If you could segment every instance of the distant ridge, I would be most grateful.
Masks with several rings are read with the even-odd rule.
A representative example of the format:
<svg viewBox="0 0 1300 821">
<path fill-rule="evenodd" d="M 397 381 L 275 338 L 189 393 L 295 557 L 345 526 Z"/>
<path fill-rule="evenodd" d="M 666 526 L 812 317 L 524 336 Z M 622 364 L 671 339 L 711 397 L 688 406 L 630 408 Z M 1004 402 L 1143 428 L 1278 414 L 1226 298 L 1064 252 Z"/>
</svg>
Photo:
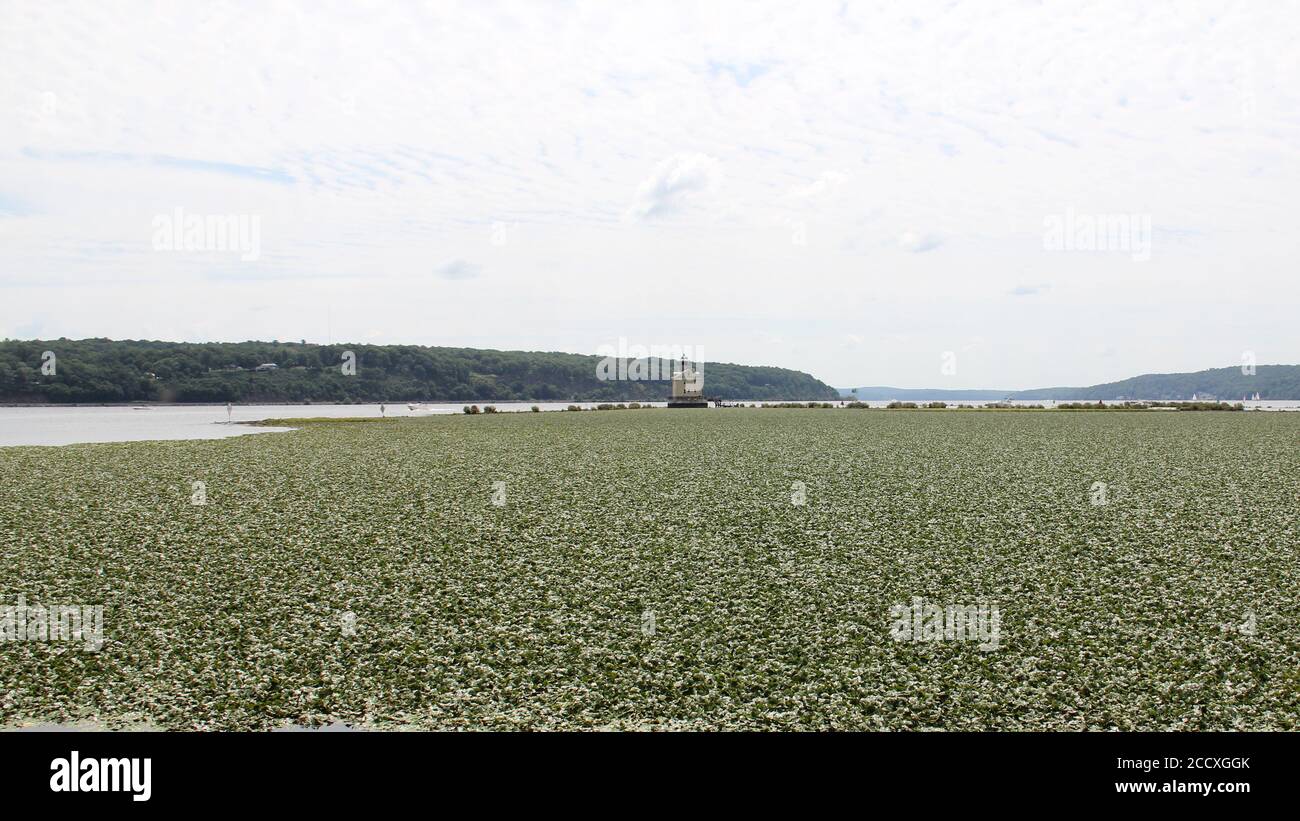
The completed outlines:
<svg viewBox="0 0 1300 821">
<path fill-rule="evenodd" d="M 1011 395 L 1018 399 L 1083 399 L 1102 400 L 1121 399 L 1190 400 L 1194 394 L 1203 400 L 1208 395 L 1223 400 L 1240 400 L 1259 392 L 1261 399 L 1300 400 L 1300 365 L 1258 365 L 1253 374 L 1243 374 L 1241 366 L 1210 369 L 1191 373 L 1145 374 L 1120 381 L 1085 387 L 1060 387 L 1021 391 Z"/>
<path fill-rule="evenodd" d="M 1237 401 L 1259 394 L 1261 399 L 1282 400 L 1300 400 L 1300 365 L 1257 365 L 1253 374 L 1242 373 L 1242 366 L 1209 369 L 1190 373 L 1146 374 L 1119 381 L 1084 387 L 1058 387 L 1016 391 L 978 390 L 912 389 L 875 386 L 837 389 L 843 398 L 856 397 L 863 400 L 918 400 L 949 399 L 986 400 L 1007 398 L 1025 400 L 1118 400 L 1122 399 L 1189 400 L 1193 397 Z"/>
<path fill-rule="evenodd" d="M 976 401 L 1005 399 L 1014 392 L 1008 391 L 982 390 L 909 389 L 880 386 L 870 386 L 855 388 L 842 388 L 838 389 L 842 398 L 854 398 L 865 401 L 906 400 L 965 399 Z"/>
<path fill-rule="evenodd" d="M 315 344 L 288 342 L 189 343 L 98 339 L 0 340 L 0 401 L 9 403 L 230 402 L 353 402 L 662 401 L 670 395 L 669 381 L 598 379 L 599 356 L 552 352 L 533 352 L 407 345 Z M 730 400 L 825 400 L 838 398 L 834 388 L 805 373 L 783 368 L 706 362 L 702 368 L 705 395 Z M 49 374 L 44 367 L 46 350 L 55 354 Z"/>
</svg>

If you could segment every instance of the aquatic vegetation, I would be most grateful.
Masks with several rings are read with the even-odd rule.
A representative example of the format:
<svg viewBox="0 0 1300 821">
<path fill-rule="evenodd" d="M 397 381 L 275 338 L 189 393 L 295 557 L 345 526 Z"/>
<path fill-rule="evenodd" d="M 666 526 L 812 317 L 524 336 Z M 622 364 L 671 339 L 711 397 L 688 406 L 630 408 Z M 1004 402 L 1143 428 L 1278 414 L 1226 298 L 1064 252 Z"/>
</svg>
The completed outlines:
<svg viewBox="0 0 1300 821">
<path fill-rule="evenodd" d="M 1034 729 L 1300 729 L 1300 447 L 1300 413 L 825 412 L 730 409 L 608 413 L 503 413 L 304 424 L 295 432 L 218 440 L 0 449 L 0 603 L 103 605 L 103 645 L 96 653 L 70 641 L 0 641 L 0 721 L 86 721 L 180 729 L 263 729 L 292 724 L 406 725 L 429 728 Z M 929 607 L 986 630 L 977 642 L 924 623 Z"/>
</svg>

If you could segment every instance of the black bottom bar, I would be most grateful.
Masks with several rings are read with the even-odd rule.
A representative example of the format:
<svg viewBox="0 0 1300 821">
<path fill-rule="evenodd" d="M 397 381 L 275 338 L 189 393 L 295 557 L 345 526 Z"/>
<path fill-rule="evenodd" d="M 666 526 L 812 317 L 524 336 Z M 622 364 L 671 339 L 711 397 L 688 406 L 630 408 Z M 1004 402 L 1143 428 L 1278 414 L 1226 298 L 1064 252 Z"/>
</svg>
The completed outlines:
<svg viewBox="0 0 1300 821">
<path fill-rule="evenodd" d="M 736 806 L 781 796 L 805 801 L 850 800 L 871 805 L 881 797 L 919 808 L 947 805 L 993 810 L 1179 804 L 1193 799 L 1206 807 L 1235 808 L 1260 796 L 1275 803 L 1289 798 L 1298 738 L 1292 734 L 930 734 L 761 735 L 467 734 L 314 732 L 258 734 L 54 733 L 0 732 L 0 766 L 10 798 L 39 808 L 114 806 L 135 812 L 165 808 L 284 807 L 305 811 L 324 802 L 332 811 L 353 804 L 372 808 L 385 800 L 453 801 L 532 797 L 534 810 L 553 803 L 614 807 L 678 801 L 681 789 L 706 790 L 694 805 Z M 110 787 L 117 772 L 119 791 L 67 790 L 74 754 L 84 785 Z M 144 793 L 144 759 L 148 759 L 148 800 L 134 800 Z"/>
</svg>

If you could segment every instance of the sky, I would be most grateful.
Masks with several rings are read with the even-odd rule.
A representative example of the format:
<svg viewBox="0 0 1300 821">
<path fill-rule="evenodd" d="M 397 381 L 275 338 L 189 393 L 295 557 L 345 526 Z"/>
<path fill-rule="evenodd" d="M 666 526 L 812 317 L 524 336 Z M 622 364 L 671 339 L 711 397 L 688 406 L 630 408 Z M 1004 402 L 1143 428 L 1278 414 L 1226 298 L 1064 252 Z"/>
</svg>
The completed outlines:
<svg viewBox="0 0 1300 821">
<path fill-rule="evenodd" d="M 0 5 L 0 337 L 295 341 L 438 345 L 593 353 L 605 345 L 688 346 L 708 360 L 799 368 L 833 385 L 1008 389 L 1091 384 L 1141 374 L 1300 361 L 1300 3 L 1292 2 L 502 3 L 63 3 L 2 1 Z"/>
</svg>

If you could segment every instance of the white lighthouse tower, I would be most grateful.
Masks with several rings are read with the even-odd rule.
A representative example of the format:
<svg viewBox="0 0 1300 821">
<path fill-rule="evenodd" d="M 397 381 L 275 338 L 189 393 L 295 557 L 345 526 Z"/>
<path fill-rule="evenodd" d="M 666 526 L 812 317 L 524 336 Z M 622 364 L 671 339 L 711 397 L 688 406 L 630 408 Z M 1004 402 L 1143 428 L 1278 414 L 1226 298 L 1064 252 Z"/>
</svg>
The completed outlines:
<svg viewBox="0 0 1300 821">
<path fill-rule="evenodd" d="M 690 366 L 684 356 L 681 361 L 681 369 L 673 372 L 671 382 L 671 395 L 667 405 L 671 408 L 708 408 L 708 403 L 703 394 L 703 383 L 701 371 Z"/>
</svg>

